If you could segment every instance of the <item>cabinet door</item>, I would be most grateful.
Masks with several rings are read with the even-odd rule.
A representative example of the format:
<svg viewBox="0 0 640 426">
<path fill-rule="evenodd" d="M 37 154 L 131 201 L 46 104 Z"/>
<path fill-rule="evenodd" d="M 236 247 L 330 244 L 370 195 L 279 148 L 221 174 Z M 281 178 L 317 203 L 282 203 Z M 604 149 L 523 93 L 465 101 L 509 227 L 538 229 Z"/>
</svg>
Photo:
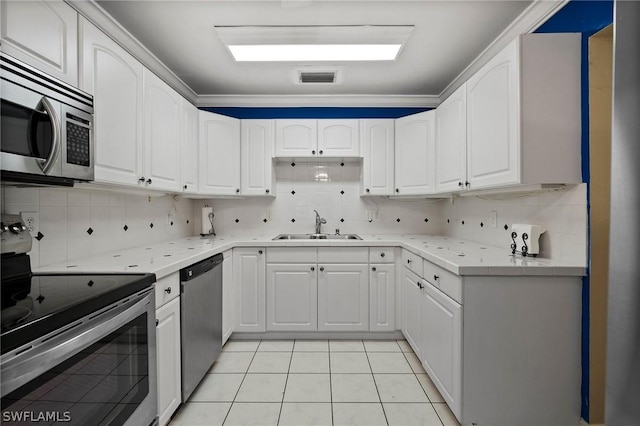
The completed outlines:
<svg viewBox="0 0 640 426">
<path fill-rule="evenodd" d="M 222 306 L 223 312 L 223 316 L 222 320 L 223 324 L 222 343 L 224 345 L 231 335 L 234 327 L 234 309 L 235 305 L 234 301 L 233 272 L 233 263 L 232 250 L 228 250 L 223 253 L 222 273 L 223 279 L 223 301 Z"/>
<path fill-rule="evenodd" d="M 238 195 L 240 191 L 240 120 L 233 118 L 203 111 L 199 111 L 200 132 L 199 137 L 199 192 L 207 195 Z"/>
<path fill-rule="evenodd" d="M 241 191 L 242 195 L 275 195 L 275 180 L 273 164 L 273 143 L 274 135 L 273 120 L 242 120 L 241 125 Z"/>
<path fill-rule="evenodd" d="M 420 286 L 422 285 L 421 278 L 406 268 L 403 268 L 402 279 L 403 309 L 403 321 L 402 332 L 418 357 L 422 360 L 422 349 L 421 344 L 422 340 L 421 331 L 421 299 L 422 293 Z"/>
<path fill-rule="evenodd" d="M 157 362 L 157 391 L 159 424 L 163 426 L 168 423 L 173 413 L 181 403 L 181 367 L 180 299 L 176 298 L 156 311 L 156 319 L 157 323 L 156 330 Z"/>
<path fill-rule="evenodd" d="M 0 6 L 2 51 L 48 74 L 74 86 L 78 87 L 78 17 L 77 12 L 63 1 L 52 1 L 36 0 L 22 1 L 1 1 Z"/>
<path fill-rule="evenodd" d="M 431 194 L 435 192 L 435 112 L 433 110 L 397 119 L 395 125 L 395 195 L 414 195 Z"/>
<path fill-rule="evenodd" d="M 141 186 L 142 171 L 143 95 L 143 66 L 98 29 L 83 18 L 82 23 L 82 89 L 94 95 L 95 180 L 99 182 L 114 183 L 130 186 Z"/>
<path fill-rule="evenodd" d="M 362 178 L 362 195 L 393 195 L 394 189 L 394 120 L 390 119 L 381 119 L 377 120 L 361 120 L 361 146 L 363 151 Z"/>
<path fill-rule="evenodd" d="M 266 295 L 266 306 L 267 323 L 266 327 L 268 331 L 313 331 L 317 330 L 318 317 L 317 312 L 317 278 L 316 264 L 267 264 Z"/>
<path fill-rule="evenodd" d="M 520 79 L 518 63 L 518 45 L 516 40 L 498 54 L 466 82 L 468 135 L 467 148 L 468 157 L 467 173 L 471 189 L 520 183 L 520 128 L 519 124 L 520 106 Z"/>
<path fill-rule="evenodd" d="M 395 331 L 395 264 L 372 264 L 371 268 L 369 285 L 370 305 L 370 331 Z"/>
<path fill-rule="evenodd" d="M 318 331 L 369 331 L 369 277 L 367 264 L 318 264 Z"/>
<path fill-rule="evenodd" d="M 445 295 L 432 285 L 425 282 L 425 288 L 421 299 L 422 351 L 420 358 L 427 371 L 454 413 L 459 419 L 461 412 L 461 377 L 462 337 L 462 306 Z"/>
<path fill-rule="evenodd" d="M 243 332 L 265 332 L 265 257 L 263 248 L 241 248 L 233 250 L 233 276 L 235 292 L 235 300 L 236 320 L 234 326 L 234 331 Z"/>
<path fill-rule="evenodd" d="M 436 162 L 437 166 L 436 177 L 437 192 L 450 192 L 463 190 L 467 187 L 466 164 L 467 131 L 466 116 L 466 88 L 464 84 L 444 101 L 436 110 Z"/>
<path fill-rule="evenodd" d="M 144 113 L 145 117 L 144 138 L 144 172 L 147 187 L 161 190 L 180 191 L 180 152 L 182 109 L 182 99 L 180 95 L 149 70 L 144 69 L 143 73 L 144 79 Z"/>
<path fill-rule="evenodd" d="M 318 156 L 343 157 L 358 157 L 360 153 L 359 126 L 359 120 L 318 120 Z"/>
<path fill-rule="evenodd" d="M 182 141 L 181 164 L 181 177 L 182 191 L 185 193 L 197 193 L 198 189 L 197 187 L 198 153 L 198 109 L 184 98 L 182 100 Z"/>
<path fill-rule="evenodd" d="M 276 157 L 290 157 L 317 156 L 317 120 L 275 120 L 276 130 L 276 146 L 275 153 Z"/>
</svg>

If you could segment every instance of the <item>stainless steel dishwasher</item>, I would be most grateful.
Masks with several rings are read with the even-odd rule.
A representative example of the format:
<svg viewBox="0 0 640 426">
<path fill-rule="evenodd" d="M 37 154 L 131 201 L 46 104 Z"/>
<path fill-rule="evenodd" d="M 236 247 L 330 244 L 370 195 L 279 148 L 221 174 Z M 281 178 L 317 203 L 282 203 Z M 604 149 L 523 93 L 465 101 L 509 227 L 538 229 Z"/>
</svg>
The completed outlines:
<svg viewBox="0 0 640 426">
<path fill-rule="evenodd" d="M 190 266 L 180 271 L 181 286 L 181 345 L 182 381 L 182 401 L 186 402 L 192 393 L 219 355 L 222 347 L 222 270 L 223 254 L 218 254 Z"/>
</svg>

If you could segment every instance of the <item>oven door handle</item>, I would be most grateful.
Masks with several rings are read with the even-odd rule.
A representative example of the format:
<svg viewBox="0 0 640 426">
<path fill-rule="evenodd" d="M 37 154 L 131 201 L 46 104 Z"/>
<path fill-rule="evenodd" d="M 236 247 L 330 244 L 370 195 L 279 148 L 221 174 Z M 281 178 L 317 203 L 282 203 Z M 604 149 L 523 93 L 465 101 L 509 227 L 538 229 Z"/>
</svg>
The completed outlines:
<svg viewBox="0 0 640 426">
<path fill-rule="evenodd" d="M 32 347 L 27 349 L 20 348 L 8 355 L 7 360 L 3 355 L 1 371 L 2 378 L 1 393 L 3 397 L 81 351 L 146 312 L 153 309 L 152 297 L 154 292 L 149 292 L 135 299 L 114 307 L 95 316 L 88 316 L 73 324 L 64 331 L 52 337 L 46 337 Z M 147 320 L 152 321 L 153 317 Z"/>
</svg>

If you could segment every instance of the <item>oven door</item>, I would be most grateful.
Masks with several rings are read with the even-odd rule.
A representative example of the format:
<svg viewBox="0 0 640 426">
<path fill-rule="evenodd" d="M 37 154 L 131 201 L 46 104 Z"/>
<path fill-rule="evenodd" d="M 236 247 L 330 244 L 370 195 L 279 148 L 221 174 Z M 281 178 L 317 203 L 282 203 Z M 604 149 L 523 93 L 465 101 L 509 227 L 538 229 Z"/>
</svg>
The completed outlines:
<svg viewBox="0 0 640 426">
<path fill-rule="evenodd" d="M 2 356 L 2 422 L 8 424 L 22 424 L 32 422 L 43 422 L 47 424 L 67 423 L 81 425 L 148 425 L 154 423 L 157 415 L 154 292 L 153 288 L 129 300 L 122 301 L 67 326 L 63 332 L 59 331 Z"/>
<path fill-rule="evenodd" d="M 61 128 L 60 124 L 61 104 L 57 101 L 9 81 L 3 79 L 1 83 L 1 94 L 0 145 L 2 170 L 7 171 L 50 176 L 61 176 L 62 171 L 61 150 Z"/>
</svg>

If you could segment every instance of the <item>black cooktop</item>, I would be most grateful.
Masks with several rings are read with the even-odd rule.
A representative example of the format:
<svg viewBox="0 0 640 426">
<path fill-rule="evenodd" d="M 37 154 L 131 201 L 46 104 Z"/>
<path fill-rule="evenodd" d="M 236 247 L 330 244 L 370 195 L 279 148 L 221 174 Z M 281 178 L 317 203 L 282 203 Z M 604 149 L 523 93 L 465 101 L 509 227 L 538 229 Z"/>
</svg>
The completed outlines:
<svg viewBox="0 0 640 426">
<path fill-rule="evenodd" d="M 156 281 L 155 274 L 34 274 L 7 282 L 3 279 L 2 286 L 1 332 L 0 339 L 1 353 L 3 354 L 45 335 L 98 310 L 151 286 Z"/>
</svg>

